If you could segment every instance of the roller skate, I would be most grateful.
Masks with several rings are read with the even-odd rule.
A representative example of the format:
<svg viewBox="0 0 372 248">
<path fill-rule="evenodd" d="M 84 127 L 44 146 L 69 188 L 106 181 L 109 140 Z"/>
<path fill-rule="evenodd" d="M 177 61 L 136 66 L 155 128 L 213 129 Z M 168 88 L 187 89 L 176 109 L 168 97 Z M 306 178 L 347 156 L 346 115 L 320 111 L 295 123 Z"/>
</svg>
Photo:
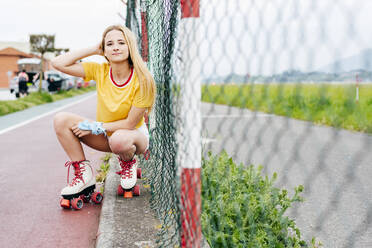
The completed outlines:
<svg viewBox="0 0 372 248">
<path fill-rule="evenodd" d="M 121 176 L 120 183 L 120 185 L 118 185 L 117 192 L 118 195 L 122 196 L 123 194 L 124 198 L 132 198 L 134 194 L 134 196 L 139 196 L 140 194 L 140 189 L 139 185 L 136 185 L 137 178 L 140 179 L 141 177 L 141 168 L 137 168 L 136 160 L 134 159 L 133 159 L 129 161 L 125 161 L 120 158 L 119 157 L 119 161 L 121 169 L 121 170 L 117 172 L 116 173 Z"/>
<path fill-rule="evenodd" d="M 60 201 L 61 207 L 68 209 L 71 207 L 76 210 L 82 209 L 84 202 L 87 203 L 91 200 L 95 203 L 98 204 L 102 202 L 103 198 L 102 194 L 99 192 L 95 192 L 95 186 L 96 182 L 93 174 L 93 170 L 91 166 L 90 167 L 90 162 L 86 160 L 80 161 L 67 162 L 64 167 L 68 167 L 68 175 L 67 180 L 68 186 L 62 189 L 61 193 L 62 197 Z M 69 173 L 71 165 L 73 166 L 74 170 L 74 177 L 69 184 Z"/>
</svg>

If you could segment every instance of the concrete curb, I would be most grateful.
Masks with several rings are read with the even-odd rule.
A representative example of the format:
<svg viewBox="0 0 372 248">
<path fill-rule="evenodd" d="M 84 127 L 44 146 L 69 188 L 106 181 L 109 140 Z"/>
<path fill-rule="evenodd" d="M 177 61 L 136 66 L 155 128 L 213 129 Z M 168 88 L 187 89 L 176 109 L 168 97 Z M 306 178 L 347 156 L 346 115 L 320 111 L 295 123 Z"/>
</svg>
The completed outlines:
<svg viewBox="0 0 372 248">
<path fill-rule="evenodd" d="M 137 181 L 141 188 L 141 196 L 130 199 L 125 199 L 121 196 L 117 196 L 117 188 L 120 182 L 119 177 L 115 172 L 119 170 L 119 166 L 117 156 L 113 155 L 109 161 L 110 165 L 110 168 L 106 178 L 104 189 L 104 199 L 100 217 L 99 225 L 98 229 L 96 246 L 97 248 L 128 247 L 151 248 L 156 247 L 156 240 L 159 229 L 160 223 L 156 218 L 154 212 L 150 207 L 149 201 L 151 196 L 150 189 L 143 187 L 141 180 Z M 201 248 L 210 248 L 204 237 L 203 236 Z"/>
<path fill-rule="evenodd" d="M 113 243 L 114 237 L 112 229 L 115 223 L 115 220 L 113 214 L 115 204 L 116 192 L 116 188 L 119 182 L 119 178 L 117 178 L 113 169 L 114 165 L 112 157 L 109 161 L 110 165 L 110 168 L 106 177 L 104 188 L 104 199 L 101 211 L 98 230 L 97 237 L 96 247 L 105 248 L 113 247 Z"/>
<path fill-rule="evenodd" d="M 120 182 L 119 176 L 115 172 L 119 170 L 119 166 L 117 156 L 113 155 L 109 161 L 110 165 L 110 168 L 106 178 L 104 190 L 104 199 L 100 217 L 99 225 L 98 229 L 96 247 L 99 248 L 124 247 L 131 247 L 150 248 L 155 246 L 159 223 L 150 207 L 149 200 L 151 196 L 149 188 L 144 188 L 140 179 L 137 183 L 140 185 L 141 195 L 138 197 L 134 197 L 130 199 L 125 199 L 121 196 L 117 196 L 117 188 Z"/>
</svg>

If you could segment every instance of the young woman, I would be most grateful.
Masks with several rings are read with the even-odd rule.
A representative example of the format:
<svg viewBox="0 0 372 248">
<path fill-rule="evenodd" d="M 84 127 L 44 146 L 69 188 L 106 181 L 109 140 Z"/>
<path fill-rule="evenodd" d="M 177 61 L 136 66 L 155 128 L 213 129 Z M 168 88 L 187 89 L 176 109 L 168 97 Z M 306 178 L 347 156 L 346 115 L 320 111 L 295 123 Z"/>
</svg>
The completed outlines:
<svg viewBox="0 0 372 248">
<path fill-rule="evenodd" d="M 104 32 L 101 42 L 95 46 L 63 54 L 52 60 L 53 67 L 62 72 L 73 76 L 82 77 L 86 81 L 95 80 L 97 89 L 97 120 L 95 121 L 70 113 L 59 112 L 54 118 L 54 127 L 58 139 L 71 161 L 64 166 L 73 166 L 75 175 L 70 184 L 63 188 L 61 194 L 64 198 L 76 195 L 95 184 L 95 179 L 92 168 L 84 153 L 81 142 L 98 151 L 109 152 L 119 155 L 121 169 L 118 173 L 121 177 L 121 186 L 125 189 L 130 189 L 136 184 L 137 166 L 133 155 L 146 153 L 149 143 L 149 134 L 144 119 L 144 114 L 150 112 L 155 100 L 156 88 L 154 80 L 142 59 L 137 48 L 135 36 L 128 28 L 118 25 L 108 27 Z M 90 55 L 103 55 L 109 63 L 100 64 L 92 62 L 77 62 Z"/>
</svg>

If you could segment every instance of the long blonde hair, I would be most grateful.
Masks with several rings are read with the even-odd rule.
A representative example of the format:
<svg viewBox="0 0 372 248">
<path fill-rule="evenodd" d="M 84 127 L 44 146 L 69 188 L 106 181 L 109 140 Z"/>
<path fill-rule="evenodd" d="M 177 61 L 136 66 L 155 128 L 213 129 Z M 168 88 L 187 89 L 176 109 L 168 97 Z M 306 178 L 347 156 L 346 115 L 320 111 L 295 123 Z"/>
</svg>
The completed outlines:
<svg viewBox="0 0 372 248">
<path fill-rule="evenodd" d="M 140 92 L 142 99 L 151 99 L 151 105 L 148 109 L 148 113 L 150 113 L 153 107 L 155 102 L 156 92 L 156 86 L 155 81 L 152 75 L 148 69 L 140 54 L 138 49 L 137 44 L 136 38 L 132 31 L 126 27 L 121 25 L 113 25 L 108 27 L 107 27 L 103 33 L 101 46 L 104 53 L 105 36 L 106 38 L 107 33 L 113 30 L 117 30 L 122 32 L 128 45 L 129 51 L 129 56 L 128 60 L 130 65 L 133 66 L 139 78 Z"/>
</svg>

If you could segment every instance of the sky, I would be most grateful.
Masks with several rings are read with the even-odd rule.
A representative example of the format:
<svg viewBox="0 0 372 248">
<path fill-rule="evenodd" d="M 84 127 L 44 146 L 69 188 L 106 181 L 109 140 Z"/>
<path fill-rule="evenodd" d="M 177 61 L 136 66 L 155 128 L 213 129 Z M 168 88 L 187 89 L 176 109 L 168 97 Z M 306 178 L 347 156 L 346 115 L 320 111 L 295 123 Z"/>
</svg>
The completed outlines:
<svg viewBox="0 0 372 248">
<path fill-rule="evenodd" d="M 55 35 L 55 47 L 60 48 L 69 48 L 73 50 L 97 44 L 100 40 L 103 32 L 106 27 L 113 24 L 124 24 L 124 20 L 118 15 L 119 11 L 125 17 L 125 5 L 119 0 L 0 0 L 0 41 L 5 41 L 28 42 L 30 34 L 46 34 Z M 99 58 L 92 58 L 92 60 L 99 60 Z"/>
<path fill-rule="evenodd" d="M 204 74 L 209 75 L 226 75 L 230 73 L 271 75 L 290 69 L 296 69 L 304 71 L 320 70 L 324 67 L 337 60 L 355 55 L 366 49 L 372 48 L 372 0 L 231 0 L 227 1 L 215 0 L 208 1 L 202 1 L 202 9 L 201 16 L 202 28 L 198 31 L 204 38 L 201 51 L 207 60 L 218 62 L 213 66 L 204 65 Z"/>
<path fill-rule="evenodd" d="M 197 21 L 202 25 L 198 30 L 199 36 L 203 40 L 200 44 L 200 55 L 205 62 L 202 70 L 205 75 L 226 75 L 230 73 L 245 74 L 274 74 L 290 69 L 296 69 L 307 71 L 319 69 L 338 59 L 354 55 L 365 49 L 372 47 L 372 30 L 370 26 L 372 22 L 372 0 L 203 0 L 201 4 L 201 18 Z M 125 6 L 121 0 L 0 0 L 0 41 L 28 41 L 29 35 L 38 33 L 55 34 L 55 47 L 60 48 L 69 48 L 73 50 L 93 45 L 100 41 L 103 30 L 109 25 L 119 23 L 124 24 L 124 20 L 118 15 L 119 11 L 125 17 Z M 91 60 L 104 61 L 97 58 Z"/>
</svg>

